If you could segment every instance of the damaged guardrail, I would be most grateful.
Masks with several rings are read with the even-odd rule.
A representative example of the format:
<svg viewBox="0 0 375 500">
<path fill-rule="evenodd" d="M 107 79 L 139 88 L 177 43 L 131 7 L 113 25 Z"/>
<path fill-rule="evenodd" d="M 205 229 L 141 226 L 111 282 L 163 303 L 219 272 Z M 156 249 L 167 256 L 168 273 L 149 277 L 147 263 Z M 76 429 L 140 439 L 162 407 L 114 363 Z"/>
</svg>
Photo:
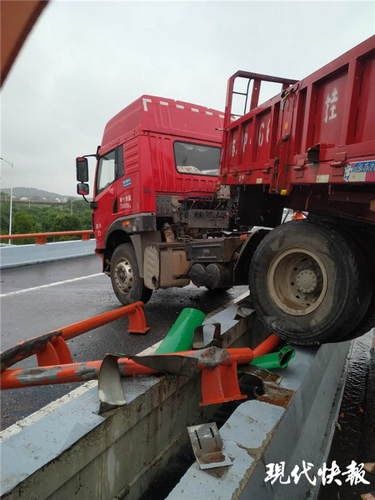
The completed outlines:
<svg viewBox="0 0 375 500">
<path fill-rule="evenodd" d="M 145 334 L 148 330 L 142 302 L 135 303 L 115 309 L 31 339 L 20 342 L 14 347 L 0 353 L 0 390 L 84 381 L 98 378 L 100 407 L 100 413 L 114 407 L 126 404 L 126 400 L 121 387 L 121 376 L 149 375 L 163 373 L 189 377 L 201 371 L 201 406 L 223 403 L 247 398 L 246 394 L 242 394 L 239 385 L 237 367 L 252 362 L 276 348 L 281 341 L 275 333 L 270 335 L 254 349 L 247 347 L 222 349 L 221 327 L 220 323 L 213 324 L 214 330 L 212 337 L 201 349 L 181 351 L 183 347 L 191 347 L 197 344 L 194 340 L 195 324 L 201 346 L 204 327 L 200 325 L 205 315 L 199 310 L 187 308 L 182 311 L 175 323 L 153 355 L 140 355 L 132 356 L 109 354 L 102 360 L 73 362 L 73 358 L 66 341 L 126 315 L 129 319 L 128 333 Z M 39 368 L 9 368 L 14 364 L 35 354 Z M 166 350 L 168 346 L 173 352 Z"/>
<path fill-rule="evenodd" d="M 3 452 L 8 458 L 4 464 L 2 478 L 2 493 L 5 498 L 98 498 L 119 498 L 136 499 L 149 494 L 155 480 L 166 472 L 172 480 L 167 461 L 175 462 L 180 450 L 188 443 L 187 426 L 211 421 L 221 406 L 215 405 L 203 409 L 199 406 L 200 396 L 198 376 L 194 375 L 189 377 L 139 377 L 122 379 L 121 384 L 128 403 L 112 410 L 104 416 L 98 414 L 97 382 L 91 382 L 1 433 Z M 192 482 L 186 479 L 190 486 L 185 493 L 191 498 L 208 498 L 206 488 L 201 488 L 201 496 L 191 495 L 191 488 L 200 488 L 200 482 L 210 484 L 210 489 L 225 498 L 240 496 L 254 479 L 248 472 L 261 466 L 258 479 L 262 484 L 264 467 L 262 453 L 279 449 L 279 456 L 289 461 L 295 448 L 286 439 L 285 429 L 296 442 L 318 429 L 324 429 L 325 443 L 315 437 L 310 447 L 315 458 L 322 455 L 322 451 L 329 447 L 330 435 L 340 399 L 340 390 L 348 343 L 337 344 L 325 345 L 318 349 L 297 349 L 296 359 L 288 370 L 282 373 L 280 384 L 264 382 L 265 393 L 260 399 L 240 403 L 230 419 L 249 408 L 246 419 L 248 426 L 236 431 L 244 435 L 256 436 L 262 447 L 248 452 L 251 448 L 247 441 L 244 449 L 237 434 L 236 455 L 227 440 L 225 423 L 221 431 L 224 445 L 234 459 L 228 470 L 236 474 L 225 486 L 222 479 L 204 477 Z M 211 323 L 221 323 L 223 345 L 255 345 L 264 338 L 264 332 L 255 325 L 251 311 L 244 317 L 238 314 L 240 306 L 233 304 L 207 319 Z M 186 484 L 183 477 L 171 495 L 180 495 Z M 248 367 L 252 370 L 258 370 L 257 376 L 268 372 Z M 174 477 L 174 484 L 178 483 L 181 475 Z M 164 496 L 174 487 L 171 483 Z M 282 436 L 277 429 L 284 429 Z M 249 458 L 243 462 L 243 454 Z"/>
<path fill-rule="evenodd" d="M 128 317 L 128 333 L 133 334 L 146 334 L 149 330 L 144 313 L 144 303 L 139 301 L 134 303 L 114 309 L 60 328 L 42 335 L 20 342 L 15 346 L 0 353 L 0 389 L 20 388 L 30 386 L 83 381 L 95 378 L 99 372 L 101 361 L 96 361 L 77 363 L 73 363 L 73 357 L 66 341 L 81 335 L 93 329 L 124 317 Z M 10 369 L 12 365 L 35 354 L 39 368 L 24 369 L 20 368 Z M 149 369 L 148 373 L 153 373 Z"/>
</svg>

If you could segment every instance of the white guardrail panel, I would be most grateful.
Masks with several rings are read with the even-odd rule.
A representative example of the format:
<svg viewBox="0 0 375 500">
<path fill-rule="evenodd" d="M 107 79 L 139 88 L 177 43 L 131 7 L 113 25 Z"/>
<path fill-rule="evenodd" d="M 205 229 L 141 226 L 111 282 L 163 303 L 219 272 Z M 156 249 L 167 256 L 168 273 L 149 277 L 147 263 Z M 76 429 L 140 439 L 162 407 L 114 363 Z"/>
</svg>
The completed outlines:
<svg viewBox="0 0 375 500">
<path fill-rule="evenodd" d="M 26 265 L 34 264 L 51 261 L 90 255 L 94 254 L 95 248 L 95 239 L 89 240 L 79 240 L 60 242 L 49 243 L 41 245 L 39 244 L 15 245 L 4 245 L 0 247 L 0 269 L 11 268 Z"/>
</svg>

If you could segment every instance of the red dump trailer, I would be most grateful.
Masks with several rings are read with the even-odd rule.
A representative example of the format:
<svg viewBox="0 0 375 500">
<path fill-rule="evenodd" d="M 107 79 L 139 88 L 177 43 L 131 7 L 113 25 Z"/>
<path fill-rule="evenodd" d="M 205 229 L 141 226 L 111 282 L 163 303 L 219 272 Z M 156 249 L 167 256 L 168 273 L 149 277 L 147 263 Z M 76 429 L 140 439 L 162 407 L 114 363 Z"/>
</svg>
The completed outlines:
<svg viewBox="0 0 375 500">
<path fill-rule="evenodd" d="M 305 210 L 315 210 L 375 223 L 375 213 L 373 201 L 375 177 L 374 154 L 375 126 L 375 36 L 366 41 L 301 81 L 296 81 L 239 71 L 229 79 L 224 126 L 223 153 L 221 165 L 221 183 L 236 186 L 257 186 L 259 191 L 281 196 L 289 205 Z M 250 108 L 240 117 L 233 114 L 234 97 L 239 93 L 234 89 L 237 80 L 246 81 L 245 105 Z M 280 83 L 282 93 L 258 106 L 258 98 L 262 84 L 267 82 Z"/>
<path fill-rule="evenodd" d="M 118 114 L 107 125 L 97 155 L 97 167 L 92 207 L 98 254 L 103 256 L 103 270 L 111 277 L 114 290 L 121 303 L 149 299 L 153 290 L 192 283 L 212 289 L 227 289 L 236 284 L 249 284 L 253 304 L 260 318 L 283 337 L 298 344 L 343 340 L 365 332 L 374 324 L 375 244 L 375 37 L 372 37 L 301 81 L 240 71 L 229 78 L 225 114 L 196 105 L 145 95 Z M 78 193 L 88 193 L 87 159 L 79 156 L 77 164 Z M 285 207 L 307 213 L 306 220 L 283 223 Z M 260 103 L 265 84 L 280 85 L 280 94 Z M 224 126 L 219 177 L 217 173 L 223 117 Z"/>
<path fill-rule="evenodd" d="M 371 37 L 303 80 L 296 81 L 239 71 L 228 80 L 220 183 L 230 189 L 230 198 L 238 203 L 234 226 L 239 228 L 257 225 L 274 226 L 284 207 L 308 212 L 307 220 L 283 224 L 266 234 L 254 252 L 242 262 L 237 262 L 237 283 L 240 275 L 248 277 L 252 298 L 257 312 L 267 323 L 284 336 L 303 343 L 343 339 L 362 332 L 374 325 L 375 213 L 375 37 Z M 262 86 L 270 82 L 280 84 L 280 94 L 262 104 L 258 102 Z M 242 116 L 238 116 L 239 99 L 242 99 Z"/>
</svg>

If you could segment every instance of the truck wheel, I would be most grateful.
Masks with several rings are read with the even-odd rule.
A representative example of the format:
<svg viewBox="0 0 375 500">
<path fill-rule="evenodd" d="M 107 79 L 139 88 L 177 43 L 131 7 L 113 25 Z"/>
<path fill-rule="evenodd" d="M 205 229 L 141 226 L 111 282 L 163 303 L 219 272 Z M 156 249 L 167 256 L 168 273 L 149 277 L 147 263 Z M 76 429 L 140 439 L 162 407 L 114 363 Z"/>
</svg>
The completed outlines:
<svg viewBox="0 0 375 500">
<path fill-rule="evenodd" d="M 113 289 L 119 301 L 125 305 L 138 301 L 142 301 L 145 303 L 149 300 L 153 291 L 145 287 L 142 279 L 139 274 L 137 262 L 134 250 L 131 244 L 125 243 L 118 246 L 113 253 L 111 260 L 111 266 L 110 275 Z"/>
<path fill-rule="evenodd" d="M 351 226 L 347 224 L 342 224 L 338 227 L 336 221 L 336 228 L 346 239 L 349 243 L 355 247 L 355 251 L 359 257 L 363 267 L 363 270 L 366 274 L 366 280 L 363 284 L 363 286 L 369 285 L 371 291 L 370 293 L 371 297 L 369 302 L 369 306 L 358 325 L 353 329 L 349 330 L 349 333 L 343 335 L 343 340 L 351 340 L 359 337 L 365 334 L 373 328 L 375 328 L 375 265 L 372 254 L 372 250 L 375 246 L 375 228 L 371 226 Z M 320 217 L 314 217 L 314 223 L 321 224 L 332 228 L 335 223 L 331 218 L 323 219 Z"/>
<path fill-rule="evenodd" d="M 291 222 L 279 226 L 270 232 L 260 243 L 251 262 L 249 278 L 250 289 L 256 311 L 266 324 L 283 338 L 295 344 L 306 345 L 343 340 L 360 322 L 368 309 L 371 299 L 371 290 L 366 272 L 356 246 L 335 229 L 306 221 Z"/>
</svg>

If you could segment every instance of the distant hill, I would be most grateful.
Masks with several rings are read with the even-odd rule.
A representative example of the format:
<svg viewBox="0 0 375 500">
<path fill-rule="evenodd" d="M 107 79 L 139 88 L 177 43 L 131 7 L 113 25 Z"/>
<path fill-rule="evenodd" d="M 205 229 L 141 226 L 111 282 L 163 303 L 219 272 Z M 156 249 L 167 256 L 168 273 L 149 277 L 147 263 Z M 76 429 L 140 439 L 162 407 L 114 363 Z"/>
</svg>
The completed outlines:
<svg viewBox="0 0 375 500">
<path fill-rule="evenodd" d="M 44 202 L 55 202 L 65 203 L 75 197 L 67 196 L 35 188 L 19 187 L 13 187 L 13 199 L 18 200 L 22 199 L 26 199 L 35 202 L 39 201 Z M 9 194 L 9 189 L 1 189 L 1 192 Z"/>
</svg>

